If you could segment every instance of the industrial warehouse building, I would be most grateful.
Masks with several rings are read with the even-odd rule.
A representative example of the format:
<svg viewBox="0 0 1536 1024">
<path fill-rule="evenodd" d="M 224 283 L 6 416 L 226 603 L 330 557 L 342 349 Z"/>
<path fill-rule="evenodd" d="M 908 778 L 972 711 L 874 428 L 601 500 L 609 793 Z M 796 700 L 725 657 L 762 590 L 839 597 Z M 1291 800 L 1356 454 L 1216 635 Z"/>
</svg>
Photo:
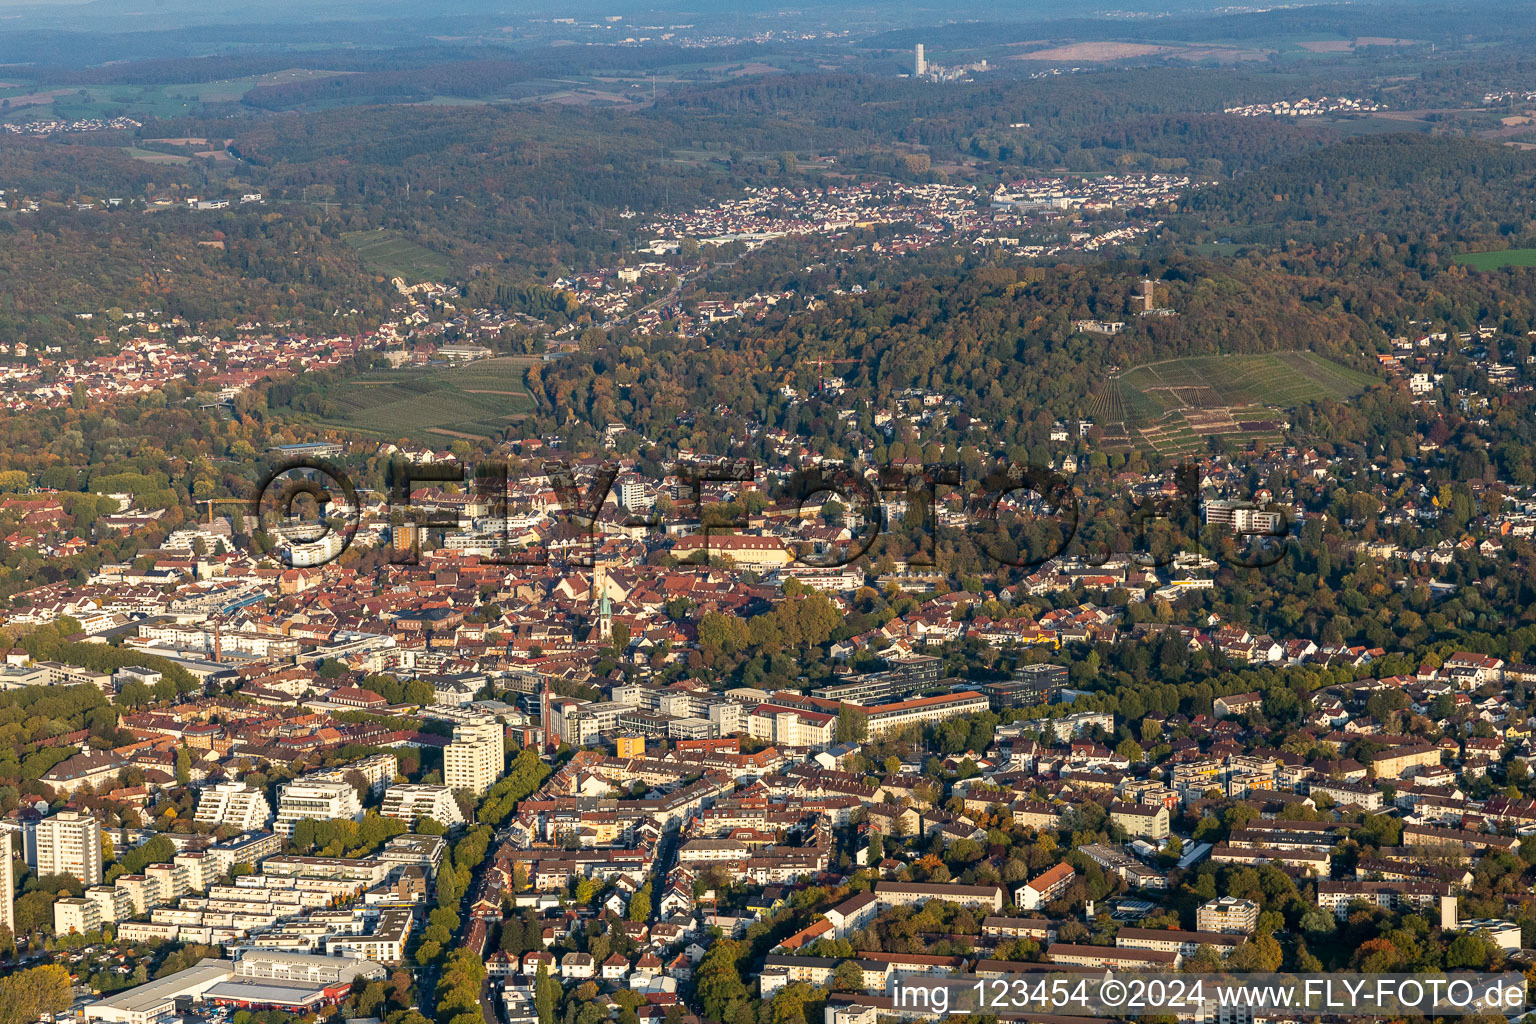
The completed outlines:
<svg viewBox="0 0 1536 1024">
<path fill-rule="evenodd" d="M 83 1008 L 86 1020 L 120 1024 L 156 1024 L 177 1014 L 177 1003 L 211 1003 L 253 1010 L 272 1009 L 303 1013 L 344 1000 L 354 978 L 383 979 L 387 971 L 376 962 L 357 958 L 252 950 L 237 960 L 206 958 L 190 968 L 100 1000 Z"/>
</svg>

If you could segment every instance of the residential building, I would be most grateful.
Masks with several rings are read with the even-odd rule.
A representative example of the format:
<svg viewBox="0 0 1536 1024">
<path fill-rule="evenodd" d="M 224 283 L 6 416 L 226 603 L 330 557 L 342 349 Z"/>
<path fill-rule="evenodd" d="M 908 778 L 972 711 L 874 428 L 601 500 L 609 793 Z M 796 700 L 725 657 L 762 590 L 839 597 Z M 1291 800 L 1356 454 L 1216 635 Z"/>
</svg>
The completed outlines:
<svg viewBox="0 0 1536 1024">
<path fill-rule="evenodd" d="M 1311 797 L 1326 796 L 1339 806 L 1352 806 L 1369 811 L 1379 810 L 1384 804 L 1383 794 L 1373 786 L 1330 779 L 1314 779 L 1309 783 L 1308 792 Z"/>
<path fill-rule="evenodd" d="M 954 693 L 869 706 L 863 709 L 867 718 L 868 735 L 872 738 L 913 725 L 928 726 L 956 717 L 974 714 L 989 710 L 992 704 L 985 695 L 972 691 Z"/>
<path fill-rule="evenodd" d="M 1035 664 L 1020 667 L 1010 680 L 985 683 L 979 687 L 980 692 L 987 696 L 998 709 L 1045 705 L 1056 702 L 1067 685 L 1068 673 L 1065 666 L 1048 664 Z"/>
<path fill-rule="evenodd" d="M 420 818 L 427 817 L 444 826 L 451 827 L 466 823 L 462 812 L 450 788 L 446 786 L 402 784 L 391 786 L 386 792 L 380 812 L 383 816 L 401 819 L 412 825 Z"/>
<path fill-rule="evenodd" d="M 1201 905 L 1197 910 L 1196 931 L 1238 934 L 1252 934 L 1256 926 L 1259 907 L 1256 901 L 1229 896 L 1224 896 Z"/>
<path fill-rule="evenodd" d="M 1112 823 L 1118 826 L 1131 836 L 1160 840 L 1165 839 L 1169 834 L 1169 815 L 1167 807 L 1161 804 L 1153 806 L 1142 804 L 1131 804 L 1118 801 L 1111 803 L 1109 816 Z"/>
<path fill-rule="evenodd" d="M 273 818 L 273 813 L 265 794 L 258 789 L 239 783 L 224 783 L 202 790 L 194 821 L 215 828 L 226 825 L 238 829 L 241 833 L 267 829 Z"/>
<path fill-rule="evenodd" d="M 955 903 L 962 906 L 988 908 L 994 913 L 1001 910 L 1005 897 L 1003 888 L 993 885 L 968 885 L 900 882 L 877 882 L 874 889 L 875 897 L 885 906 L 901 906 L 935 900 Z"/>
<path fill-rule="evenodd" d="M 15 867 L 11 851 L 9 836 L 5 835 L 0 840 L 3 844 L 0 848 L 0 924 L 11 929 L 13 934 L 15 929 L 14 904 Z"/>
<path fill-rule="evenodd" d="M 1183 955 L 1175 951 L 1150 950 L 1074 944 L 1057 942 L 1051 945 L 1045 953 L 1048 963 L 1120 970 L 1145 970 L 1176 971 L 1182 963 Z"/>
<path fill-rule="evenodd" d="M 52 874 L 69 874 L 88 886 L 100 884 L 103 878 L 103 847 L 100 823 L 93 816 L 79 811 L 64 810 L 33 825 L 35 842 L 29 844 L 35 851 L 34 872 L 39 877 Z"/>
<path fill-rule="evenodd" d="M 346 956 L 384 964 L 397 964 L 404 961 L 406 945 L 412 930 L 414 915 L 412 909 L 395 907 L 382 910 L 371 932 L 364 934 L 346 934 L 327 936 L 325 940 L 325 951 L 328 956 Z"/>
<path fill-rule="evenodd" d="M 456 724 L 453 731 L 453 741 L 444 749 L 444 783 L 450 791 L 465 790 L 478 797 L 484 794 L 502 774 L 505 766 L 504 733 L 502 725 L 493 717 L 488 715 L 477 719 Z"/>
<path fill-rule="evenodd" d="M 1213 710 L 1216 718 L 1224 718 L 1236 716 L 1259 709 L 1262 705 L 1262 694 L 1257 691 L 1250 692 L 1216 698 L 1213 702 Z"/>
<path fill-rule="evenodd" d="M 825 749 L 834 743 L 836 720 L 834 715 L 791 707 L 784 707 L 771 703 L 763 703 L 756 706 L 748 717 L 748 730 L 751 737 L 765 740 L 779 746 Z"/>
<path fill-rule="evenodd" d="M 1015 904 L 1022 909 L 1033 910 L 1060 897 L 1070 886 L 1075 877 L 1075 870 L 1070 864 L 1062 863 L 1054 866 L 1034 879 L 1019 887 L 1015 894 Z"/>
<path fill-rule="evenodd" d="M 320 821 L 345 819 L 362 820 L 363 809 L 356 790 L 350 783 L 324 780 L 314 781 L 300 779 L 283 785 L 279 792 L 279 806 L 274 828 L 276 832 L 291 838 L 299 821 L 310 818 Z"/>
<path fill-rule="evenodd" d="M 117 786 L 121 771 L 127 766 L 127 762 L 110 751 L 87 750 L 60 762 L 42 776 L 41 781 L 58 793 L 71 795 L 79 791 L 93 789 L 105 783 L 113 787 Z"/>
<path fill-rule="evenodd" d="M 391 838 L 375 858 L 391 870 L 397 866 L 420 866 L 429 882 L 435 876 L 447 851 L 447 842 L 443 837 L 417 834 L 406 834 Z"/>
<path fill-rule="evenodd" d="M 843 902 L 825 913 L 824 917 L 833 926 L 833 938 L 844 938 L 861 928 L 878 915 L 880 903 L 872 893 L 862 893 Z"/>
<path fill-rule="evenodd" d="M 1451 893 L 1450 885 L 1439 882 L 1344 881 L 1319 881 L 1317 892 L 1317 901 L 1319 906 L 1333 911 L 1339 919 L 1347 916 L 1350 905 L 1357 901 L 1390 909 L 1409 907 L 1426 910 L 1436 908 L 1442 899 Z"/>
<path fill-rule="evenodd" d="M 1246 936 L 1227 933 L 1122 927 L 1116 934 L 1116 947 L 1122 949 L 1149 950 L 1176 953 L 1184 957 L 1194 956 L 1202 945 L 1215 949 L 1220 956 L 1225 957 L 1246 940 Z"/>
<path fill-rule="evenodd" d="M 379 753 L 338 766 L 309 773 L 305 776 L 306 780 L 349 781 L 358 776 L 362 777 L 373 794 L 381 793 L 399 774 L 398 758 L 392 753 Z"/>
<path fill-rule="evenodd" d="M 1397 779 L 1412 775 L 1419 769 L 1438 765 L 1442 762 L 1439 747 L 1423 742 L 1406 744 L 1384 750 L 1374 756 L 1371 765 L 1378 780 Z"/>
<path fill-rule="evenodd" d="M 53 906 L 54 926 L 55 934 L 62 936 L 72 933 L 83 935 L 100 929 L 103 923 L 96 903 L 88 899 L 68 897 L 56 900 Z"/>
</svg>

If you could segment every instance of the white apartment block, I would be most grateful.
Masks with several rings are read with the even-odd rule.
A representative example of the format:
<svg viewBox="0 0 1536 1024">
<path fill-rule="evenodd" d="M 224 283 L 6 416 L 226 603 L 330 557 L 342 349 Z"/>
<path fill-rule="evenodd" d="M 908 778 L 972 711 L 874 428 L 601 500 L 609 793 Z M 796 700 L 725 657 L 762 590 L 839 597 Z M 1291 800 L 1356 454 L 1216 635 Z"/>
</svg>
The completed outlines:
<svg viewBox="0 0 1536 1024">
<path fill-rule="evenodd" d="M 503 726 L 493 717 L 486 716 L 475 720 L 454 725 L 453 741 L 444 749 L 444 783 L 450 791 L 467 790 L 476 796 L 483 795 L 503 773 L 505 761 Z"/>
<path fill-rule="evenodd" d="M 162 903 L 190 894 L 191 890 L 188 879 L 190 874 L 180 862 L 149 864 L 145 869 L 145 874 L 158 881 Z"/>
<path fill-rule="evenodd" d="M 1256 901 L 1226 895 L 1203 904 L 1197 910 L 1196 927 L 1197 931 L 1237 934 L 1251 934 L 1256 926 L 1259 908 Z"/>
<path fill-rule="evenodd" d="M 864 710 L 867 720 L 868 735 L 872 738 L 910 726 L 928 726 L 956 717 L 987 711 L 990 707 L 990 699 L 979 693 L 967 691 L 930 697 L 921 697 L 889 703 L 867 706 Z"/>
<path fill-rule="evenodd" d="M 754 709 L 748 717 L 749 734 L 752 738 L 765 740 L 776 745 L 824 749 L 832 744 L 835 736 L 836 718 L 831 715 L 763 703 Z"/>
<path fill-rule="evenodd" d="M 440 824 L 450 827 L 466 823 L 461 811 L 448 786 L 401 784 L 392 786 L 386 792 L 380 813 L 385 816 L 401 819 L 412 825 L 421 817 L 429 817 Z"/>
<path fill-rule="evenodd" d="M 75 877 L 87 886 L 100 884 L 103 878 L 103 849 L 100 823 L 91 815 L 78 811 L 66 810 L 32 825 L 35 841 L 28 844 L 35 852 L 34 872 L 40 877 L 52 874 L 66 874 Z"/>
<path fill-rule="evenodd" d="M 731 701 L 718 701 L 709 705 L 707 715 L 708 719 L 715 727 L 719 736 L 728 736 L 747 732 L 748 710 L 744 705 Z"/>
<path fill-rule="evenodd" d="M 53 907 L 55 933 L 62 936 L 73 932 L 81 935 L 101 929 L 102 923 L 97 905 L 86 898 L 63 898 L 56 901 Z"/>
<path fill-rule="evenodd" d="M 1042 722 L 1041 728 L 1051 728 L 1057 742 L 1066 742 L 1097 727 L 1111 733 L 1114 729 L 1114 716 L 1108 713 L 1098 712 L 1084 712 Z"/>
<path fill-rule="evenodd" d="M 330 956 L 349 956 L 379 963 L 394 964 L 404 962 L 406 944 L 412 931 L 413 911 L 408 908 L 391 908 L 383 911 L 371 932 L 364 934 L 350 934 L 327 936 L 324 942 L 326 954 Z"/>
<path fill-rule="evenodd" d="M 343 765 L 310 773 L 305 776 L 305 780 L 346 781 L 346 776 L 355 771 L 366 780 L 372 792 L 376 794 L 383 791 L 395 778 L 399 773 L 398 759 L 394 753 L 380 753 Z"/>
<path fill-rule="evenodd" d="M 384 880 L 392 866 L 375 858 L 339 858 L 278 855 L 269 857 L 261 863 L 261 876 L 250 876 L 240 879 L 241 889 L 269 885 L 288 887 L 282 880 L 295 880 L 292 887 L 301 888 L 300 882 L 334 882 L 338 880 L 357 882 L 367 886 L 375 885 Z"/>
<path fill-rule="evenodd" d="M 194 821 L 214 828 L 226 824 L 237 829 L 242 833 L 267 829 L 274 816 L 266 796 L 260 790 L 238 783 L 224 783 L 202 791 Z"/>
<path fill-rule="evenodd" d="M 142 916 L 152 909 L 167 901 L 171 895 L 163 889 L 162 879 L 159 875 L 152 876 L 146 873 L 142 875 L 120 875 L 116 881 L 116 886 L 128 894 L 134 916 Z"/>
<path fill-rule="evenodd" d="M 275 831 L 291 838 L 297 823 L 307 817 L 322 821 L 349 818 L 360 821 L 363 816 L 363 809 L 356 791 L 350 783 L 330 781 L 310 781 L 299 779 L 284 785 L 279 791 L 279 807 L 274 827 Z"/>
<path fill-rule="evenodd" d="M 205 892 L 212 881 L 220 872 L 214 870 L 216 862 L 202 851 L 189 851 L 175 855 L 174 863 L 181 872 L 187 892 Z"/>
<path fill-rule="evenodd" d="M 0 847 L 0 923 L 15 931 L 14 905 L 15 869 L 11 852 L 9 833 L 0 834 L 4 845 Z"/>
<path fill-rule="evenodd" d="M 87 888 L 84 893 L 85 900 L 95 905 L 97 916 L 101 924 L 115 924 L 132 916 L 133 910 L 132 902 L 127 890 L 119 887 L 102 885 Z"/>
<path fill-rule="evenodd" d="M 236 864 L 256 865 L 265 858 L 282 852 L 283 838 L 271 832 L 256 832 L 246 834 L 223 843 L 218 843 L 202 851 L 208 862 L 205 873 L 210 882 L 216 877 L 232 870 Z"/>
</svg>

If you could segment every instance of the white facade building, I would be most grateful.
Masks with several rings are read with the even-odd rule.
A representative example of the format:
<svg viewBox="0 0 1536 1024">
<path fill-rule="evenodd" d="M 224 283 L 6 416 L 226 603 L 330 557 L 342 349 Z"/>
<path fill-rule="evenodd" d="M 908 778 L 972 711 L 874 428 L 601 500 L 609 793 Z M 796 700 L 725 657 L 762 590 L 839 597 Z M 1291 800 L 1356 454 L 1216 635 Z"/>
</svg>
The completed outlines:
<svg viewBox="0 0 1536 1024">
<path fill-rule="evenodd" d="M 386 792 L 380 813 L 385 816 L 401 819 L 413 825 L 420 817 L 429 817 L 440 824 L 450 827 L 466 823 L 461 811 L 448 786 L 401 784 L 390 787 Z"/>
<path fill-rule="evenodd" d="M 100 822 L 90 815 L 79 811 L 66 810 L 30 826 L 35 830 L 35 843 L 28 843 L 35 851 L 34 871 L 38 877 L 54 874 L 69 874 L 88 886 L 100 884 L 103 878 L 103 848 Z"/>
<path fill-rule="evenodd" d="M 467 790 L 477 796 L 483 795 L 503 773 L 505 756 L 503 727 L 494 717 L 486 716 L 476 720 L 455 725 L 452 742 L 444 749 L 444 782 L 450 791 Z"/>
<path fill-rule="evenodd" d="M 345 818 L 361 820 L 364 811 L 357 793 L 351 783 L 331 781 L 308 781 L 301 779 L 285 784 L 280 791 L 278 812 L 273 830 L 291 838 L 298 822 L 306 818 L 324 821 Z"/>
<path fill-rule="evenodd" d="M 195 818 L 196 823 L 216 827 L 228 824 L 243 833 L 267 829 L 274 816 L 265 795 L 260 790 L 238 783 L 225 783 L 204 790 L 200 798 Z"/>
</svg>

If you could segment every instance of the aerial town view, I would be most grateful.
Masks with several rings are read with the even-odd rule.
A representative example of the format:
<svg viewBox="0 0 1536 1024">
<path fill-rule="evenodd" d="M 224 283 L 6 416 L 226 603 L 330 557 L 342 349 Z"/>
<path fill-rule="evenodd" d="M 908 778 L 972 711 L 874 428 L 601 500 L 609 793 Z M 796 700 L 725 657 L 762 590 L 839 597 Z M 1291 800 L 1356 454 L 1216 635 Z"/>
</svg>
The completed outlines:
<svg viewBox="0 0 1536 1024">
<path fill-rule="evenodd" d="M 1536 1024 L 1536 1 L 949 3 L 363 0 L 350 4 L 0 0 L 0 838 L 0 1024 L 1277 1024 L 1356 1021 Z"/>
</svg>

